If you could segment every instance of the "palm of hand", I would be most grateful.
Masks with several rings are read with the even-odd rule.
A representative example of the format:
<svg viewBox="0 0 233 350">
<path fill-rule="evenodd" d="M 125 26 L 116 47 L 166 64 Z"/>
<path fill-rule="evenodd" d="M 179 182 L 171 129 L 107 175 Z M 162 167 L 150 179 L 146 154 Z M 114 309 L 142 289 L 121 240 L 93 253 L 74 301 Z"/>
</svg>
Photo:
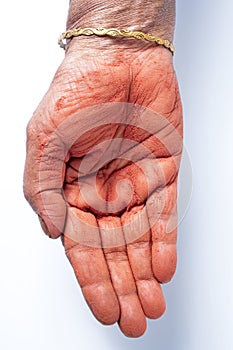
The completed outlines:
<svg viewBox="0 0 233 350">
<path fill-rule="evenodd" d="M 63 200 L 59 194 L 56 187 L 48 180 L 48 176 L 40 178 L 43 193 L 52 192 L 57 195 L 49 199 L 53 212 L 48 215 L 49 209 L 41 209 L 36 200 L 29 198 L 46 225 L 46 230 L 51 231 L 47 216 L 63 217 L 61 221 L 65 222 L 62 234 L 66 253 L 73 267 L 85 298 L 96 318 L 106 325 L 118 322 L 124 335 L 136 337 L 142 335 L 146 328 L 146 317 L 155 319 L 161 316 L 165 310 L 165 302 L 160 284 L 169 281 L 174 273 L 176 265 L 176 204 L 177 176 L 181 152 L 182 114 L 176 80 L 167 52 L 161 48 L 158 56 L 151 54 L 147 59 L 151 66 L 156 65 L 166 73 L 165 78 L 158 74 L 152 79 L 151 72 L 142 62 L 142 57 L 138 54 L 141 70 L 136 71 L 137 61 L 134 66 L 133 78 L 125 78 L 123 71 L 129 69 L 124 65 L 116 67 L 98 64 L 98 69 L 92 69 L 92 79 L 85 68 L 78 77 L 69 73 L 69 83 L 75 81 L 75 89 L 68 88 L 63 74 L 59 89 L 59 71 L 45 99 L 50 102 L 55 90 L 59 95 L 52 107 L 54 115 L 48 114 L 45 124 L 60 125 L 79 110 L 94 105 L 111 104 L 105 109 L 101 108 L 101 118 L 99 112 L 85 113 L 85 118 L 76 117 L 78 128 L 85 124 L 84 132 L 80 133 L 80 137 L 72 142 L 61 162 L 63 166 L 61 186 Z M 38 121 L 38 114 L 45 108 L 43 101 L 33 118 Z M 115 85 L 107 89 L 110 79 L 115 79 Z M 54 200 L 58 195 L 60 204 L 54 206 Z M 121 116 L 117 119 L 114 113 L 116 107 Z M 70 136 L 67 126 L 63 139 Z M 168 59 L 168 63 L 161 62 L 161 55 Z M 126 87 L 126 82 L 131 85 L 130 92 Z M 152 117 L 147 109 L 154 111 Z M 97 77 L 102 77 L 101 85 Z M 26 182 L 29 177 L 26 170 Z M 90 95 L 90 86 L 93 87 Z"/>
</svg>

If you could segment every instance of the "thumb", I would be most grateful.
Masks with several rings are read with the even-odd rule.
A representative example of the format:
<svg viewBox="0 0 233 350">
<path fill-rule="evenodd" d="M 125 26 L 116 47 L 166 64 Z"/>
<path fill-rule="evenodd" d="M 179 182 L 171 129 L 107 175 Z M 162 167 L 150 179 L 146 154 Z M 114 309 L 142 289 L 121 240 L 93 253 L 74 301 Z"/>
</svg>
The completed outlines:
<svg viewBox="0 0 233 350">
<path fill-rule="evenodd" d="M 27 153 L 24 174 L 24 194 L 26 198 L 39 217 L 42 228 L 47 235 L 52 238 L 57 238 L 63 233 L 66 219 L 67 205 L 63 195 L 63 187 L 66 152 L 63 144 L 56 132 L 49 132 L 48 128 L 46 129 L 46 133 L 35 124 L 35 117 L 29 123 L 27 129 Z"/>
</svg>

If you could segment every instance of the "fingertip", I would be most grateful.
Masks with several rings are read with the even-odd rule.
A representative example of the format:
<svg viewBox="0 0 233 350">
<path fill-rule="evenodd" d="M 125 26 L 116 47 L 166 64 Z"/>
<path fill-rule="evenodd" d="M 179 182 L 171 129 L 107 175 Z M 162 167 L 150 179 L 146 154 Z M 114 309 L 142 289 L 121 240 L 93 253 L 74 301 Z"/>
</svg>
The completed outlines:
<svg viewBox="0 0 233 350">
<path fill-rule="evenodd" d="M 177 260 L 177 256 L 176 245 L 174 244 L 154 243 L 152 247 L 152 267 L 155 278 L 161 283 L 167 283 L 171 280 L 174 275 L 176 270 Z"/>
<path fill-rule="evenodd" d="M 136 294 L 134 295 L 129 295 L 121 296 L 119 297 L 121 309 L 121 314 L 119 322 L 119 326 L 122 332 L 126 337 L 135 338 L 141 337 L 145 332 L 147 327 L 146 320 L 145 316 L 142 309 L 138 298 Z"/>
<path fill-rule="evenodd" d="M 84 296 L 92 312 L 98 321 L 105 325 L 112 325 L 118 321 L 120 317 L 120 311 L 119 304 L 111 285 L 109 281 L 105 283 L 94 286 L 92 285 L 83 287 L 82 290 Z"/>
<path fill-rule="evenodd" d="M 157 319 L 159 318 L 165 313 L 166 309 L 166 304 L 162 289 L 160 285 L 156 280 L 152 279 L 148 280 L 141 280 L 137 281 L 137 286 L 139 298 L 144 312 L 145 316 L 151 319 Z"/>
<path fill-rule="evenodd" d="M 52 223 L 48 220 L 44 219 L 39 215 L 38 216 L 40 223 L 42 229 L 47 236 L 52 239 L 56 239 L 60 237 L 62 234 L 62 232 Z"/>
<path fill-rule="evenodd" d="M 36 203 L 35 208 L 37 208 L 36 212 L 37 212 L 43 230 L 49 237 L 53 239 L 57 239 L 63 233 L 66 221 L 67 211 L 67 206 L 64 200 L 60 189 L 47 189 L 40 192 L 34 199 L 35 203 Z"/>
</svg>

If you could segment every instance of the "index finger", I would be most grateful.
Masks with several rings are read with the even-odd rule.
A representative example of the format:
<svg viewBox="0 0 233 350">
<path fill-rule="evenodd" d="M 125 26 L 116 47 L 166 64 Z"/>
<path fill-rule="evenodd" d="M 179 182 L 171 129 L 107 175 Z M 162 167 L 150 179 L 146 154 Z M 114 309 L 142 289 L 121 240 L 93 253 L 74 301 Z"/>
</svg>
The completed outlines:
<svg viewBox="0 0 233 350">
<path fill-rule="evenodd" d="M 91 237 L 91 231 L 93 231 L 93 236 L 95 241 L 98 240 L 96 233 L 98 230 L 98 226 L 95 217 L 91 213 L 83 212 L 81 210 L 74 208 L 69 208 L 68 213 L 67 222 L 64 235 L 64 244 L 67 256 L 70 261 L 85 298 L 90 308 L 97 319 L 102 323 L 108 325 L 112 324 L 118 321 L 120 314 L 119 304 L 114 290 L 111 281 L 110 275 L 100 243 L 100 242 L 86 242 L 86 244 L 79 243 L 78 235 L 82 235 L 82 242 L 84 242 L 85 236 Z M 89 233 L 87 231 L 89 226 Z"/>
</svg>

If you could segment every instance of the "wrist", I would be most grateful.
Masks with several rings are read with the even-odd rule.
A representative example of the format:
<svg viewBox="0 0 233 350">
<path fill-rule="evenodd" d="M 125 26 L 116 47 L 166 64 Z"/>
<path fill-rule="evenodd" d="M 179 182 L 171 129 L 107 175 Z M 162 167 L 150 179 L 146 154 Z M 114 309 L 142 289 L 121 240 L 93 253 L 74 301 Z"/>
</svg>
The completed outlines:
<svg viewBox="0 0 233 350">
<path fill-rule="evenodd" d="M 135 2 L 131 0 L 119 0 L 119 2 L 102 0 L 102 1 L 91 0 L 87 2 L 86 0 L 71 0 L 67 20 L 67 29 L 80 27 L 107 28 L 128 29 L 136 31 L 137 30 L 156 35 L 168 40 L 172 41 L 173 37 L 175 20 L 175 0 L 164 0 L 166 1 L 157 0 L 145 1 L 143 0 Z"/>
</svg>

